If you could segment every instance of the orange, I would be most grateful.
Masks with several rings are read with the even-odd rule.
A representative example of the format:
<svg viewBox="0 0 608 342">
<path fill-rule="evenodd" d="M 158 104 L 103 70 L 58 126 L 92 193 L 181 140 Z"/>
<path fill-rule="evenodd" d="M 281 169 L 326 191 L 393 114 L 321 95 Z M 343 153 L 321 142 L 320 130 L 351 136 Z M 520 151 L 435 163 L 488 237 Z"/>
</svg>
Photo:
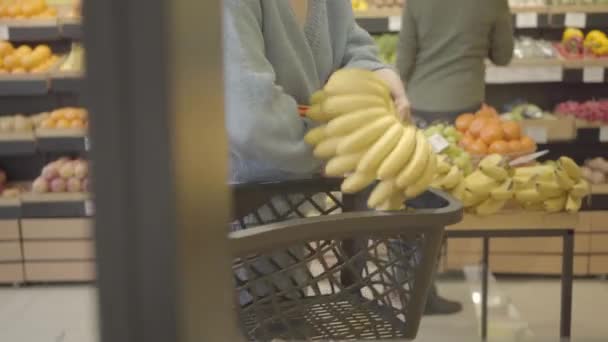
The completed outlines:
<svg viewBox="0 0 608 342">
<path fill-rule="evenodd" d="M 479 137 L 482 130 L 486 124 L 487 122 L 487 118 L 481 117 L 476 117 L 471 123 L 468 131 L 471 135 L 471 136 L 475 138 Z"/>
<path fill-rule="evenodd" d="M 475 155 L 483 155 L 487 154 L 488 150 L 488 149 L 485 143 L 480 139 L 479 139 L 469 146 L 469 152 L 470 152 Z"/>
<path fill-rule="evenodd" d="M 509 141 L 514 140 L 519 140 L 521 137 L 521 128 L 520 124 L 514 121 L 506 121 L 502 123 L 502 127 L 505 138 L 505 139 Z"/>
<path fill-rule="evenodd" d="M 56 121 L 50 118 L 46 118 L 48 119 L 43 120 L 41 124 L 41 128 L 55 128 L 56 123 L 54 122 Z"/>
<path fill-rule="evenodd" d="M 15 50 L 14 54 L 20 57 L 22 57 L 28 54 L 32 54 L 32 50 L 30 46 L 26 45 L 21 45 Z"/>
<path fill-rule="evenodd" d="M 469 135 L 464 135 L 460 141 L 460 146 L 461 146 L 466 149 L 468 149 L 470 145 L 474 143 L 475 140 Z"/>
<path fill-rule="evenodd" d="M 477 113 L 478 116 L 491 118 L 498 117 L 498 114 L 496 110 L 492 107 L 487 105 L 488 104 L 483 104 L 482 107 Z"/>
<path fill-rule="evenodd" d="M 18 67 L 13 69 L 12 70 L 11 74 L 23 74 L 27 73 L 27 70 L 22 67 Z"/>
<path fill-rule="evenodd" d="M 13 17 L 16 17 L 22 15 L 22 10 L 20 5 L 11 5 L 7 7 L 7 16 L 15 18 Z"/>
<path fill-rule="evenodd" d="M 522 146 L 522 152 L 530 153 L 535 151 L 537 146 L 536 145 L 535 141 L 530 138 L 531 137 L 523 136 L 520 141 Z"/>
<path fill-rule="evenodd" d="M 506 141 L 502 140 L 496 140 L 490 145 L 488 149 L 489 153 L 497 153 L 503 155 L 505 155 L 511 152 L 510 149 L 509 145 Z"/>
<path fill-rule="evenodd" d="M 472 122 L 475 118 L 474 114 L 468 113 L 466 113 L 461 115 L 456 119 L 455 124 L 456 128 L 461 132 L 466 132 L 469 128 Z"/>
<path fill-rule="evenodd" d="M 513 153 L 520 153 L 522 150 L 522 145 L 520 141 L 521 140 L 512 140 L 508 142 L 510 151 Z"/>
<path fill-rule="evenodd" d="M 0 4 L 0 18 L 5 17 L 9 16 L 8 15 L 7 6 L 3 4 Z"/>
<path fill-rule="evenodd" d="M 503 138 L 503 132 L 502 127 L 498 124 L 492 122 L 488 124 L 482 129 L 482 130 L 480 134 L 480 138 L 488 145 L 492 144 L 495 141 L 502 140 Z"/>
</svg>

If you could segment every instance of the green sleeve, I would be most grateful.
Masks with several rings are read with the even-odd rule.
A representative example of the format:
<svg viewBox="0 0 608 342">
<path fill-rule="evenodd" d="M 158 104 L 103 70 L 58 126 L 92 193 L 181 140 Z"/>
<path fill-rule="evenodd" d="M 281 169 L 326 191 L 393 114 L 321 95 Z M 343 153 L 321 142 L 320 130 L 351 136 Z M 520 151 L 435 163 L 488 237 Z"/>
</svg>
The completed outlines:
<svg viewBox="0 0 608 342">
<path fill-rule="evenodd" d="M 492 62 L 497 65 L 506 65 L 510 63 L 513 55 L 514 41 L 513 32 L 512 17 L 506 0 L 497 0 L 498 4 L 497 15 L 493 30 L 492 29 L 490 56 L 489 56 Z"/>
<path fill-rule="evenodd" d="M 397 67 L 401 78 L 404 82 L 408 82 L 416 62 L 416 57 L 418 48 L 416 24 L 410 6 L 406 5 L 402 17 L 402 24 L 400 33 L 398 50 L 397 55 Z"/>
</svg>

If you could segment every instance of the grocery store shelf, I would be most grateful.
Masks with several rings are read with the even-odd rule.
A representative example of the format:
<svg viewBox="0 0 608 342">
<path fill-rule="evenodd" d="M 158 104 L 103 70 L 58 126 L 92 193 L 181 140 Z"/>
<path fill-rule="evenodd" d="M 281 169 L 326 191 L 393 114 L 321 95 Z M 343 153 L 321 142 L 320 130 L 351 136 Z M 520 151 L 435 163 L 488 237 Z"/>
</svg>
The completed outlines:
<svg viewBox="0 0 608 342">
<path fill-rule="evenodd" d="M 42 152 L 85 152 L 89 150 L 89 145 L 85 130 L 65 130 L 54 129 L 50 130 L 36 130 L 37 146 L 38 150 Z"/>
<path fill-rule="evenodd" d="M 488 64 L 486 71 L 486 83 L 491 84 L 532 83 L 552 83 L 556 82 L 575 83 L 604 83 L 608 81 L 608 59 L 591 59 L 569 60 L 558 58 L 552 59 L 530 59 L 516 60 L 508 66 L 504 67 L 500 67 Z"/>
<path fill-rule="evenodd" d="M 58 71 L 52 73 L 50 77 L 50 83 L 51 91 L 55 93 L 72 93 L 76 94 L 81 92 L 83 87 L 83 81 L 84 77 L 82 72 L 62 72 Z"/>
<path fill-rule="evenodd" d="M 595 5 L 593 6 L 550 6 L 518 7 L 512 8 L 514 26 L 518 29 L 532 29 L 536 28 L 555 29 L 562 29 L 567 26 L 588 27 L 608 27 L 608 6 L 604 5 Z M 367 11 L 355 12 L 356 19 L 359 25 L 371 33 L 377 34 L 381 33 L 400 32 L 401 24 L 400 18 L 402 13 L 402 8 L 395 8 L 377 9 L 373 8 Z"/>
<path fill-rule="evenodd" d="M 13 219 L 20 218 L 21 212 L 20 207 L 21 203 L 19 198 L 8 198 L 0 197 L 0 220 Z"/>
<path fill-rule="evenodd" d="M 92 207 L 89 194 L 83 193 L 71 193 L 41 194 L 27 193 L 21 195 L 21 217 L 26 218 L 59 218 L 63 217 L 67 218 L 88 217 L 92 215 Z"/>
<path fill-rule="evenodd" d="M 0 96 L 13 96 L 36 95 L 40 95 L 47 94 L 49 89 L 49 82 L 48 75 L 42 74 L 36 74 L 32 75 L 0 75 Z"/>
<path fill-rule="evenodd" d="M 592 194 L 595 195 L 608 195 L 608 184 L 599 184 L 595 185 L 592 185 Z"/>
<path fill-rule="evenodd" d="M 4 133 L 0 135 L 0 156 L 30 155 L 36 153 L 36 142 L 32 133 L 26 133 L 8 134 Z"/>
<path fill-rule="evenodd" d="M 63 19 L 12 20 L 6 19 L 0 20 L 0 39 L 18 42 L 41 41 L 54 41 L 67 39 L 70 40 L 80 40 L 82 37 L 82 27 L 80 19 Z"/>
</svg>

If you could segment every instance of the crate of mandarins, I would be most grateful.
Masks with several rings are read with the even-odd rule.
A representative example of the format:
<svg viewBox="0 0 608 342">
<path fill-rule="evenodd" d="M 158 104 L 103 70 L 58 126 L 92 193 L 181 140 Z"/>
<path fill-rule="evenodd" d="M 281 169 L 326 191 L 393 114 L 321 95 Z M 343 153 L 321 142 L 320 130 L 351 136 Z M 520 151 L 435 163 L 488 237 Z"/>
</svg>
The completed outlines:
<svg viewBox="0 0 608 342">
<path fill-rule="evenodd" d="M 476 159 L 480 159 L 487 155 L 496 153 L 504 156 L 511 160 L 526 155 L 533 153 L 537 150 L 537 146 L 534 140 L 530 137 L 524 134 L 521 124 L 519 122 L 501 119 L 495 109 L 489 106 L 485 105 L 476 113 L 465 113 L 460 115 L 456 120 L 455 124 L 457 129 L 461 132 L 463 136 L 460 142 L 461 147 L 471 154 Z"/>
</svg>

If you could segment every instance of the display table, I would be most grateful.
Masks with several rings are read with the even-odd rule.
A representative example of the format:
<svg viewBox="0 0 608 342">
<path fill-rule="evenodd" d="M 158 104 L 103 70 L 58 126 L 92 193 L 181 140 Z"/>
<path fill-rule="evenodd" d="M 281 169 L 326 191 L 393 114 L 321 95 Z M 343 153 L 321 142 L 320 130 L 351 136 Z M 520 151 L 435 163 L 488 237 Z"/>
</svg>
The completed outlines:
<svg viewBox="0 0 608 342">
<path fill-rule="evenodd" d="M 483 242 L 482 247 L 481 322 L 481 334 L 484 341 L 487 337 L 488 293 L 488 284 L 490 239 L 497 238 L 515 238 L 562 237 L 562 245 L 561 300 L 560 331 L 560 337 L 570 338 L 571 333 L 572 290 L 573 278 L 574 242 L 574 230 L 578 223 L 578 215 L 562 213 L 558 214 L 549 214 L 542 212 L 532 212 L 512 211 L 486 217 L 467 215 L 461 223 L 448 227 L 446 234 L 448 239 L 481 238 Z"/>
</svg>

